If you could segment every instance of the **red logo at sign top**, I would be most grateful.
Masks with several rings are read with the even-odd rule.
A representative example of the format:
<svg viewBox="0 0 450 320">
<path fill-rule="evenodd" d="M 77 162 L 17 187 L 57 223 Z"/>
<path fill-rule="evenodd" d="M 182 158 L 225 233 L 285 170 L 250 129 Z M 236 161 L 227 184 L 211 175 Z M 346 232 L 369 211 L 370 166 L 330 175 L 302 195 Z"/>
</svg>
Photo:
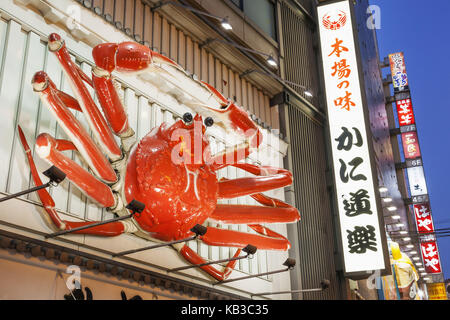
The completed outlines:
<svg viewBox="0 0 450 320">
<path fill-rule="evenodd" d="M 347 18 L 345 12 L 338 10 L 340 11 L 331 12 L 324 15 L 322 19 L 322 23 L 325 28 L 331 30 L 337 30 L 344 26 L 347 20 Z"/>
</svg>

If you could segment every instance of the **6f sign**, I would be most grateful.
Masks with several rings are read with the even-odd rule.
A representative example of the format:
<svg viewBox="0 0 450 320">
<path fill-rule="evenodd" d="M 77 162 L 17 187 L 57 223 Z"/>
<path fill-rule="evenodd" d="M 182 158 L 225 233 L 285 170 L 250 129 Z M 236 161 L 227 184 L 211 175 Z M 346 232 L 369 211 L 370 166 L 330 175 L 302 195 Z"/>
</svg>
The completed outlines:
<svg viewBox="0 0 450 320">
<path fill-rule="evenodd" d="M 350 6 L 347 0 L 317 7 L 320 24 L 320 37 L 326 93 L 327 108 L 336 190 L 340 227 L 345 269 L 345 273 L 353 273 L 384 269 L 385 263 L 379 221 L 369 146 L 370 141 L 367 134 L 364 105 L 361 90 Z"/>
</svg>

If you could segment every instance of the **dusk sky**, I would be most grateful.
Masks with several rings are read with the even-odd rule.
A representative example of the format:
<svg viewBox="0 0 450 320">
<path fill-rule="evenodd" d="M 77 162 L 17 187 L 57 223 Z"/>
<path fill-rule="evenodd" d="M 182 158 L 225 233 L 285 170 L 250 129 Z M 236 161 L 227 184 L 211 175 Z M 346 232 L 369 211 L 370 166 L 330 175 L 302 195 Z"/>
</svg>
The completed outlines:
<svg viewBox="0 0 450 320">
<path fill-rule="evenodd" d="M 378 41 L 381 60 L 390 53 L 404 52 L 409 83 L 424 167 L 434 224 L 436 229 L 446 228 L 450 227 L 450 212 L 447 208 L 447 202 L 450 198 L 449 190 L 450 174 L 448 167 L 448 162 L 450 158 L 450 134 L 447 127 L 450 116 L 450 39 L 448 28 L 448 19 L 450 11 L 450 1 L 442 0 L 427 2 L 420 0 L 370 0 L 371 5 L 378 5 L 381 10 L 381 29 L 377 30 Z M 450 237 L 437 238 L 445 278 L 450 278 Z"/>
</svg>

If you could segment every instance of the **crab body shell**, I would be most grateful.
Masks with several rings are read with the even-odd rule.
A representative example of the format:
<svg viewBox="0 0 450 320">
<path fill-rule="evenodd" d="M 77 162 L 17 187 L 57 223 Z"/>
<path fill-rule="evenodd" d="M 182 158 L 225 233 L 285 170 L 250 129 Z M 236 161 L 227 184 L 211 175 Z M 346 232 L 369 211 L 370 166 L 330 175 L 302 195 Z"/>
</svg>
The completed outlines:
<svg viewBox="0 0 450 320">
<path fill-rule="evenodd" d="M 154 238 L 165 241 L 175 240 L 185 238 L 190 234 L 189 230 L 197 224 L 202 224 L 216 208 L 218 188 L 218 182 L 215 173 L 210 165 L 206 164 L 193 169 L 197 171 L 190 170 L 185 163 L 176 163 L 172 162 L 173 143 L 170 139 L 168 125 L 162 124 L 161 126 L 153 130 L 144 137 L 131 152 L 126 171 L 125 184 L 125 195 L 127 202 L 135 199 L 145 204 L 145 209 L 140 215 L 135 217 L 138 224 Z"/>
</svg>

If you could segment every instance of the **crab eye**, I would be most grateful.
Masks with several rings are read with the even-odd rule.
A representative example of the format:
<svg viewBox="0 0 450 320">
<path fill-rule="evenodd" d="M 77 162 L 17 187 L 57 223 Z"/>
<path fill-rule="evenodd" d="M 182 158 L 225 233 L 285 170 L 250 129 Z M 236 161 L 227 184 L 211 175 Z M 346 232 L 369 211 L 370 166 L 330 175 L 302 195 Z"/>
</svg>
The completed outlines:
<svg viewBox="0 0 450 320">
<path fill-rule="evenodd" d="M 193 118 L 192 114 L 187 112 L 187 114 L 186 112 L 183 116 L 183 119 L 184 123 L 188 124 L 192 122 Z"/>
<path fill-rule="evenodd" d="M 207 117 L 206 119 L 205 117 L 204 123 L 206 127 L 209 127 L 213 125 L 214 123 L 214 122 L 213 118 L 209 117 Z"/>
</svg>

